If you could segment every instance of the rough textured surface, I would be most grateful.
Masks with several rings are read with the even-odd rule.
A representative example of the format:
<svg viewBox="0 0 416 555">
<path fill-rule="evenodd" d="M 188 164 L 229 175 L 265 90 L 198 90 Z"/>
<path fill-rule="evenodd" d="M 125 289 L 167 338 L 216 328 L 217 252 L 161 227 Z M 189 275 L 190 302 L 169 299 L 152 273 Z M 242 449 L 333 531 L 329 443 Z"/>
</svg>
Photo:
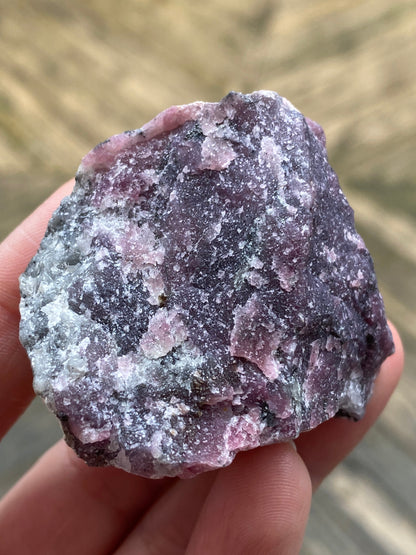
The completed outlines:
<svg viewBox="0 0 416 555">
<path fill-rule="evenodd" d="M 352 212 L 327 161 L 322 129 L 275 93 L 263 91 L 247 95 L 232 92 L 218 104 L 196 103 L 166 110 L 141 129 L 116 136 L 98 146 L 82 160 L 74 193 L 55 212 L 39 251 L 21 279 L 22 301 L 21 339 L 33 361 L 35 389 L 60 418 L 69 444 L 90 464 L 111 464 L 148 477 L 171 475 L 189 476 L 230 463 L 237 451 L 291 438 L 337 414 L 361 418 L 380 363 L 393 349 L 369 253 L 355 230 Z"/>
</svg>

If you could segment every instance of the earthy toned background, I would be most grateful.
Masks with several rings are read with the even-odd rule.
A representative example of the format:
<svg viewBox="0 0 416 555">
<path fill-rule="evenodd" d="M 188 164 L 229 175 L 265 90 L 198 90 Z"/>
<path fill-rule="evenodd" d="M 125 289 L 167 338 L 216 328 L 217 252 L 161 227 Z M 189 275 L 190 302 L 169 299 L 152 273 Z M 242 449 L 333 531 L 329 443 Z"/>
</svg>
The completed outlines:
<svg viewBox="0 0 416 555">
<path fill-rule="evenodd" d="M 406 371 L 402 383 L 381 420 L 358 449 L 329 478 L 315 497 L 303 554 L 416 554 L 416 311 L 416 188 L 414 167 L 416 147 L 416 4 L 414 0 L 130 0 L 111 0 L 0 0 L 0 237 L 4 236 L 59 184 L 74 174 L 81 158 L 96 143 L 117 132 L 139 126 L 166 106 L 197 100 L 217 100 L 232 89 L 246 92 L 261 88 L 272 89 L 289 98 L 300 110 L 323 125 L 327 134 L 330 159 L 355 210 L 359 228 L 374 257 L 380 283 L 390 317 L 400 329 L 407 349 Z M 60 435 L 54 420 L 37 401 L 0 445 L 0 494 Z"/>
</svg>

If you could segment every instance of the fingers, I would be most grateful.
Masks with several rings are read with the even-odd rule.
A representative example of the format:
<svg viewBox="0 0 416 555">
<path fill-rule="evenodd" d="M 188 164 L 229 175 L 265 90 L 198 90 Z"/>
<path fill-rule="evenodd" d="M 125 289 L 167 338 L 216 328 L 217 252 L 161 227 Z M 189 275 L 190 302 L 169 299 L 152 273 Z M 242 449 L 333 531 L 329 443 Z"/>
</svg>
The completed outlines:
<svg viewBox="0 0 416 555">
<path fill-rule="evenodd" d="M 279 553 L 283 555 L 297 553 L 300 549 L 309 512 L 311 495 L 311 487 L 308 473 L 301 459 L 290 444 L 279 444 L 239 454 L 231 466 L 219 471 L 207 473 L 191 480 L 179 481 L 160 498 L 117 551 L 115 555 L 132 555 L 138 553 L 145 555 L 161 553 L 198 555 L 204 553 L 247 555 Z"/>
<path fill-rule="evenodd" d="M 222 470 L 207 473 L 190 480 L 179 481 L 159 498 L 121 546 L 115 555 L 183 554 L 196 555 L 205 553 L 246 555 L 279 553 L 283 555 L 297 553 L 300 549 L 309 512 L 311 493 L 311 487 L 308 473 L 301 459 L 290 444 L 281 444 L 258 449 L 252 452 L 240 453 L 232 465 Z"/>
<path fill-rule="evenodd" d="M 296 441 L 297 448 L 310 473 L 314 490 L 318 487 L 327 474 L 356 446 L 378 417 L 387 403 L 399 380 L 403 367 L 404 358 L 401 340 L 395 328 L 391 325 L 396 352 L 383 363 L 376 381 L 372 397 L 367 407 L 365 415 L 362 420 L 355 422 L 340 418 L 334 418 L 307 433 L 302 434 Z"/>
<path fill-rule="evenodd" d="M 142 521 L 138 523 L 134 529 L 116 552 L 116 555 L 153 555 L 158 554 L 183 555 L 203 504 L 211 486 L 216 477 L 217 472 L 208 472 L 189 480 L 179 480 L 167 492 L 162 495 L 146 514 Z"/>
<path fill-rule="evenodd" d="M 147 480 L 113 468 L 90 468 L 82 461 L 61 441 L 49 450 L 13 489 L 5 496 L 0 504 L 0 532 L 2 552 L 23 555 L 38 553 L 45 555 L 73 555 L 98 555 L 112 553 L 137 520 L 164 488 L 174 482 L 170 480 Z"/>
<path fill-rule="evenodd" d="M 289 444 L 274 445 L 239 455 L 233 465 L 221 471 L 208 473 L 187 481 L 163 480 L 147 480 L 110 468 L 99 469 L 86 467 L 61 441 L 46 454 L 3 500 L 0 506 L 0 535 L 5 552 L 23 555 L 41 552 L 45 555 L 59 554 L 98 555 L 111 553 L 122 543 L 116 555 L 170 553 L 188 553 L 243 554 L 296 553 L 300 549 L 310 505 L 311 487 L 308 473 L 301 459 Z M 130 528 L 144 515 L 143 519 L 129 535 Z"/>
<path fill-rule="evenodd" d="M 203 506 L 189 543 L 186 553 L 190 555 L 205 553 L 246 555 L 279 553 L 283 555 L 297 553 L 300 549 L 309 512 L 311 497 L 311 486 L 308 473 L 301 459 L 290 444 L 278 444 L 239 454 L 233 464 L 219 472 Z"/>
<path fill-rule="evenodd" d="M 32 382 L 32 376 L 28 359 L 25 352 L 18 339 L 19 313 L 19 288 L 18 279 L 35 253 L 44 234 L 49 219 L 63 197 L 71 192 L 73 185 L 73 180 L 59 189 L 50 197 L 0 244 L 0 439 L 25 409 L 33 397 Z"/>
</svg>

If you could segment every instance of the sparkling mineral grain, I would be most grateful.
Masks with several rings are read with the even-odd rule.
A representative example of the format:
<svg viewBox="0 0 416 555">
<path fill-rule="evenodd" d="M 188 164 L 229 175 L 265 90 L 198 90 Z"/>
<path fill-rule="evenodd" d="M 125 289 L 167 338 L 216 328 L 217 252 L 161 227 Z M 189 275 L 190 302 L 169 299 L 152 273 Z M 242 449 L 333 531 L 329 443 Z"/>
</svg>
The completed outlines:
<svg viewBox="0 0 416 555">
<path fill-rule="evenodd" d="M 339 187 L 336 175 L 328 164 L 323 130 L 275 92 L 262 91 L 247 95 L 231 93 L 218 103 L 195 103 L 166 110 L 142 128 L 117 135 L 98 145 L 81 161 L 73 194 L 64 200 L 52 218 L 39 250 L 21 279 L 21 340 L 30 356 L 34 372 L 34 387 L 61 421 L 68 444 L 90 465 L 112 465 L 146 477 L 189 476 L 229 464 L 238 451 L 293 438 L 337 414 L 357 419 L 362 416 L 381 362 L 394 350 L 369 253 L 354 226 L 353 213 Z"/>
</svg>

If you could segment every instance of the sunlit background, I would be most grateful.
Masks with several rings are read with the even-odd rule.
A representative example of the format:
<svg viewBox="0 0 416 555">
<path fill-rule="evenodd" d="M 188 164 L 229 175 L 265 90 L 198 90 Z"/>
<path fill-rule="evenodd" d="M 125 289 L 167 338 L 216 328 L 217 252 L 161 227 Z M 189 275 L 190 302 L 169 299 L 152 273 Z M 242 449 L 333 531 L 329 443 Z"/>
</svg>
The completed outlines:
<svg viewBox="0 0 416 555">
<path fill-rule="evenodd" d="M 304 114 L 319 122 L 326 131 L 330 160 L 356 213 L 358 227 L 372 253 L 389 316 L 399 326 L 408 352 L 404 379 L 381 420 L 349 458 L 331 476 L 316 495 L 302 553 L 307 554 L 416 554 L 416 183 L 416 5 L 414 0 L 125 0 L 121 2 L 114 0 L 0 0 L 0 239 L 6 234 L 56 187 L 74 175 L 81 157 L 97 143 L 116 133 L 138 127 L 167 106 L 201 100 L 217 101 L 230 90 L 272 89 L 289 98 Z M 37 401 L 0 445 L 0 493 L 4 493 L 29 465 L 60 435 L 55 420 Z"/>
</svg>

